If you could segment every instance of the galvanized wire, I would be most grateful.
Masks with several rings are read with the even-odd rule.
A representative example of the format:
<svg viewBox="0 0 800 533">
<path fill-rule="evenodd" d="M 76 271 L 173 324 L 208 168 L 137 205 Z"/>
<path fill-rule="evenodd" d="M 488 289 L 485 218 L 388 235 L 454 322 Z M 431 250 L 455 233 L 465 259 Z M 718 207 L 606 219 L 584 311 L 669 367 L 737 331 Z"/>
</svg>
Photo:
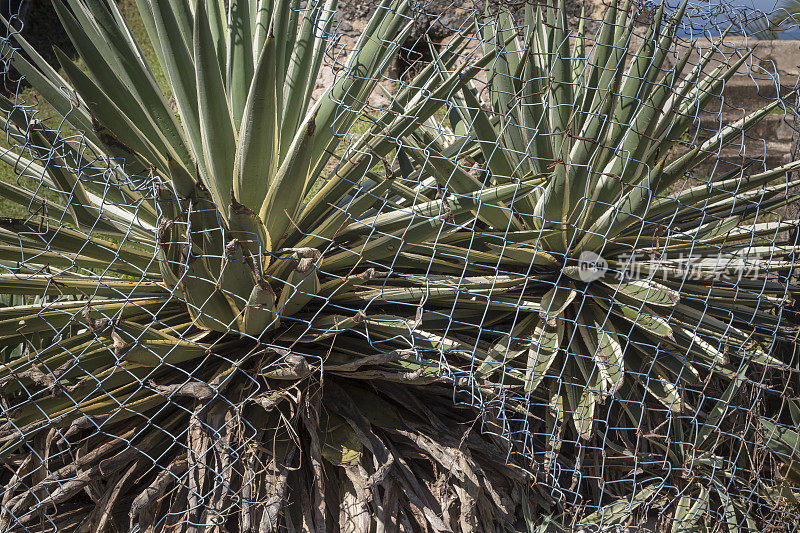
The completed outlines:
<svg viewBox="0 0 800 533">
<path fill-rule="evenodd" d="M 658 281 L 656 271 L 679 270 L 675 291 L 700 314 L 693 324 L 671 310 L 657 316 L 685 325 L 696 345 L 720 358 L 699 366 L 681 337 L 641 335 L 637 321 L 620 322 L 609 310 L 620 289 L 606 291 L 597 324 L 582 323 L 580 302 L 594 297 L 578 285 L 574 313 L 551 316 L 530 302 L 549 289 L 572 283 L 560 269 L 544 275 L 535 260 L 508 263 L 501 257 L 528 256 L 548 245 L 543 233 L 527 248 L 508 239 L 513 227 L 487 229 L 479 224 L 488 211 L 514 213 L 528 193 L 513 194 L 502 205 L 481 199 L 471 217 L 453 216 L 450 206 L 470 199 L 455 183 L 464 172 L 488 189 L 492 181 L 515 180 L 539 167 L 550 173 L 562 160 L 540 157 L 535 145 L 486 145 L 474 135 L 476 124 L 451 120 L 476 111 L 456 92 L 442 97 L 415 85 L 415 75 L 433 60 L 435 72 L 445 78 L 459 65 L 481 60 L 491 18 L 510 6 L 518 33 L 529 35 L 518 5 L 494 5 L 487 16 L 479 4 L 414 6 L 419 32 L 403 44 L 403 58 L 378 81 L 386 92 L 340 102 L 342 108 L 360 113 L 353 126 L 335 131 L 342 144 L 320 180 L 345 179 L 342 165 L 358 156 L 370 158 L 369 169 L 332 209 L 352 215 L 343 231 L 357 247 L 323 238 L 317 270 L 331 280 L 359 276 L 370 286 L 357 296 L 308 293 L 307 313 L 281 319 L 297 339 L 322 333 L 371 354 L 402 354 L 417 365 L 417 375 L 449 386 L 453 404 L 476 414 L 476 428 L 507 443 L 505 460 L 530 472 L 528 489 L 548 501 L 555 524 L 593 531 L 639 525 L 654 530 L 680 525 L 695 513 L 694 528 L 764 530 L 796 527 L 799 484 L 791 468 L 800 450 L 787 444 L 800 428 L 797 381 L 796 316 L 794 258 L 798 229 L 780 226 L 769 232 L 728 223 L 746 209 L 757 224 L 792 219 L 797 213 L 765 193 L 746 196 L 730 206 L 714 207 L 722 197 L 673 206 L 623 238 L 600 232 L 607 276 Z M 0 350 L 1 364 L 45 350 L 62 355 L 58 368 L 32 367 L 10 401 L 1 393 L 0 430 L 19 442 L 2 473 L 2 515 L 11 530 L 56 530 L 51 503 L 61 514 L 71 492 L 69 466 L 94 452 L 64 446 L 76 434 L 110 436 L 121 456 L 151 438 L 127 469 L 114 473 L 113 484 L 157 478 L 172 480 L 156 527 L 223 526 L 238 509 L 266 503 L 248 500 L 229 471 L 259 440 L 263 429 L 242 413 L 269 396 L 263 376 L 279 371 L 300 375 L 314 368 L 314 380 L 324 382 L 329 362 L 318 348 L 265 335 L 247 335 L 234 320 L 222 325 L 229 332 L 194 342 L 209 354 L 190 365 L 165 361 L 174 352 L 145 349 L 171 371 L 169 384 L 160 384 L 146 371 L 124 395 L 158 394 L 167 400 L 144 411 L 147 422 L 122 435 L 104 427 L 105 419 L 81 410 L 83 399 L 116 386 L 114 371 L 80 384 L 65 379 L 98 350 L 112 350 L 121 366 L 125 352 L 99 339 L 75 342 L 89 327 L 81 310 L 63 303 L 78 300 L 101 313 L 104 300 L 129 300 L 107 320 L 139 315 L 140 335 L 119 340 L 132 346 L 145 341 L 148 322 L 179 339 L 192 328 L 208 302 L 190 302 L 179 289 L 166 290 L 159 264 L 159 245 L 186 249 L 179 269 L 195 261 L 186 221 L 200 213 L 218 216 L 214 203 L 156 201 L 167 184 L 158 175 L 128 171 L 131 162 L 108 160 L 93 151 L 56 111 L 44 106 L 10 62 L 21 52 L 11 34 L 2 43 L 6 95 L 14 106 L 4 110 L 3 158 L 12 170 L 0 196 L 23 195 L 1 215 L 18 219 L 24 230 L 0 233 L 2 245 L 19 250 L 18 259 L 0 261 L 4 286 L 30 287 L 23 294 L 4 297 L 4 305 L 33 305 L 36 310 L 2 322 L 21 336 Z M 744 165 L 749 176 L 791 161 L 794 145 L 778 144 L 777 135 L 797 143 L 797 65 L 787 70 L 758 46 L 737 74 L 701 109 L 697 109 L 673 153 L 686 152 L 753 110 L 747 106 L 785 100 L 757 129 L 739 133 L 730 145 L 705 147 L 707 161 L 653 199 L 674 198 L 692 187 L 708 183 L 710 197 L 721 174 Z M 688 71 L 711 45 L 717 50 L 705 73 L 753 50 L 758 23 L 771 15 L 720 4 L 691 5 L 682 21 L 672 62 L 689 53 Z M 601 328 L 613 319 L 626 347 L 625 390 L 598 392 L 587 439 L 572 427 L 587 413 L 563 400 L 592 387 L 594 355 L 573 349 L 584 344 L 582 328 Z M 545 390 L 525 390 L 512 375 L 515 343 L 541 347 L 543 341 L 515 329 L 528 315 L 541 313 L 564 331 L 558 362 L 545 370 Z M 482 108 L 494 122 L 532 139 L 556 137 L 545 122 L 522 122 L 525 94 L 505 94 L 502 67 L 493 61 L 474 80 Z M 394 105 L 397 94 L 408 87 L 421 102 L 441 100 L 443 111 L 391 139 L 396 148 L 387 156 L 370 153 L 358 140 L 386 115 L 401 119 L 407 107 Z M 755 367 L 756 347 L 699 327 L 705 316 L 732 315 L 723 291 L 752 304 L 752 315 L 735 317 L 771 334 L 771 345 L 758 347 L 782 363 Z M 344 19 L 329 38 L 321 89 L 346 70 L 355 35 L 343 32 Z M 439 233 L 425 242 L 423 256 L 397 227 L 377 225 L 378 216 L 400 211 L 412 214 L 401 223 L 408 233 L 420 224 L 443 219 Z M 106 193 L 83 206 L 75 190 L 65 190 L 44 175 L 40 167 L 65 169 L 83 184 L 100 184 Z M 429 36 L 445 39 L 465 30 L 467 45 L 454 66 L 436 65 Z M 78 223 L 59 204 L 82 207 L 99 221 L 112 216 L 126 231 L 108 242 L 101 226 Z M 736 256 L 722 238 L 709 245 L 699 237 L 714 222 L 747 234 Z M 326 260 L 338 256 L 344 264 L 375 242 L 385 251 L 378 260 L 365 260 L 349 271 L 326 266 Z M 634 6 L 641 23 L 619 48 L 636 47 L 648 29 L 656 5 Z M 38 401 L 53 397 L 71 401 L 57 416 L 76 420 L 64 431 Z M 509 176 L 494 175 L 485 155 L 505 151 L 516 164 Z M 604 30 L 602 5 L 586 15 L 588 49 Z M 92 482 L 77 499 L 80 510 L 109 496 L 101 482 Z M 219 369 L 247 364 L 237 394 L 231 394 Z M 34 485 L 52 473 L 51 462 L 67 470 L 46 490 L 33 492 Z M 250 337 L 252 350 L 241 354 L 225 349 L 232 337 Z M 35 425 L 17 425 L 15 416 L 28 410 L 45 416 Z M 698 262 L 695 247 L 719 251 L 718 263 Z M 710 418 L 718 423 L 701 448 L 696 433 Z M 16 32 L 36 31 L 36 21 L 10 17 Z M 45 129 L 57 142 L 37 147 L 32 132 Z M 403 192 L 390 196 L 374 192 L 384 178 Z M 23 113 L 30 129 L 23 131 L 8 122 L 13 113 Z M 82 278 L 76 287 L 62 287 L 57 277 L 68 273 Z M 173 510 L 168 501 L 184 493 L 191 508 Z M 587 198 L 582 209 L 615 207 L 609 201 Z M 493 97 L 512 102 L 505 114 L 491 108 Z M 24 320 L 48 324 L 28 338 Z M 318 323 L 328 313 L 351 319 L 340 324 Z M 381 200 L 364 212 L 355 212 L 369 194 Z M 718 45 L 710 44 L 730 22 L 735 30 Z M 436 199 L 447 199 L 428 212 L 411 209 Z M 690 242 L 679 255 L 667 245 L 680 238 Z M 282 290 L 305 292 L 302 275 Z M 166 218 L 180 230 L 174 242 L 162 224 Z M 653 311 L 626 300 L 646 321 Z M 189 420 L 188 431 L 176 432 L 178 414 Z M 192 462 L 192 457 L 214 452 L 214 462 Z M 630 249 L 605 259 L 604 250 L 615 246 Z M 403 295 L 402 287 L 420 288 L 422 298 Z M 630 153 L 625 168 L 648 163 Z M 796 198 L 788 177 L 781 198 Z M 447 238 L 456 228 L 471 238 L 455 241 Z M 486 290 L 464 289 L 483 276 Z M 420 257 L 430 258 L 427 268 L 409 268 Z M 12 165 L 19 153 L 32 163 L 22 167 Z M 746 282 L 750 274 L 765 268 L 769 275 Z M 223 249 L 204 260 L 228 261 Z M 403 170 L 413 150 L 415 173 Z M 498 377 L 490 388 L 482 376 L 485 371 Z M 173 207 L 182 217 L 175 221 L 163 211 Z M 127 519 L 114 518 L 115 527 L 128 529 Z M 571 112 L 581 102 L 557 102 Z M 574 40 L 579 15 L 569 19 Z M 655 395 L 673 399 L 675 405 L 660 404 Z M 268 283 L 280 287 L 284 279 L 269 276 Z M 726 395 L 731 382 L 739 384 L 733 397 Z M 117 410 L 139 409 L 120 400 Z M 764 312 L 773 298 L 786 301 Z M 444 161 L 449 175 L 437 181 Z M 189 466 L 170 462 L 179 454 Z M 621 209 L 613 217 L 639 214 Z M 435 295 L 455 290 L 450 300 Z M 208 237 L 225 232 L 221 223 Z M 512 276 L 522 285 L 503 285 Z M 590 176 L 603 172 L 587 164 Z M 754 93 L 743 102 L 736 93 Z M 555 257 L 567 266 L 573 258 Z"/>
</svg>

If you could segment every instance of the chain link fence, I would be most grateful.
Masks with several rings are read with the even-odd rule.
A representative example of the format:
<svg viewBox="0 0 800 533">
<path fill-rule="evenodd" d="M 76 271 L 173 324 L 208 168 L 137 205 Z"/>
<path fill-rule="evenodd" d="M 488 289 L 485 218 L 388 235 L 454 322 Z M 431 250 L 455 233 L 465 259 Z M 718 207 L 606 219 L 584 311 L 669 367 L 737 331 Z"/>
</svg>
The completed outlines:
<svg viewBox="0 0 800 533">
<path fill-rule="evenodd" d="M 199 3 L 141 1 L 153 11 L 142 19 L 133 2 L 55 2 L 68 38 L 55 53 L 33 45 L 42 9 L 21 2 L 4 11 L 0 237 L 0 528 L 4 531 L 617 531 L 775 531 L 796 528 L 800 490 L 800 388 L 797 352 L 797 88 L 800 47 L 791 38 L 794 21 L 732 4 L 572 4 L 405 2 L 366 6 L 330 2 L 256 3 L 247 17 L 236 19 L 241 3 L 205 2 L 221 8 L 220 20 L 267 20 L 246 30 L 267 51 L 281 43 L 280 21 L 292 37 L 269 71 L 277 107 L 257 116 L 258 97 L 237 109 L 236 39 L 211 32 L 235 130 L 236 164 L 222 133 L 193 144 L 187 103 L 195 102 L 203 126 L 203 61 Z M 151 13 L 174 16 L 177 40 L 198 73 L 182 79 L 152 37 L 165 22 Z M 260 150 L 251 163 L 238 140 L 268 121 L 290 133 L 270 144 L 285 163 L 258 167 L 271 153 Z M 221 187 L 214 169 L 228 157 L 233 169 L 256 168 L 255 179 Z M 268 183 L 295 197 L 296 210 L 275 200 Z M 261 63 L 251 49 L 249 76 L 258 80 Z M 309 68 L 294 59 L 307 49 Z"/>
</svg>

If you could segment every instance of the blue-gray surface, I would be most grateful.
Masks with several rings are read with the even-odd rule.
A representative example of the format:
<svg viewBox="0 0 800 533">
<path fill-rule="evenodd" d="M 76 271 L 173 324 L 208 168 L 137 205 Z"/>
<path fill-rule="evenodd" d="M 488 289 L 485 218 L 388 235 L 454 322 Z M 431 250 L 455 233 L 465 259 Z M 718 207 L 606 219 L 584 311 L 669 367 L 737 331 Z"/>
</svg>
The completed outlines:
<svg viewBox="0 0 800 533">
<path fill-rule="evenodd" d="M 769 21 L 773 21 L 779 18 L 785 18 L 794 2 L 800 9 L 800 2 L 789 0 L 760 0 L 706 1 L 690 0 L 687 12 L 687 16 L 679 33 L 686 38 L 696 38 L 704 35 L 711 36 L 717 35 L 731 24 L 733 34 L 752 35 L 758 37 L 766 37 L 761 32 L 769 25 Z M 800 39 L 800 32 L 797 22 L 789 20 L 772 27 L 774 33 L 769 37 L 783 39 Z"/>
</svg>

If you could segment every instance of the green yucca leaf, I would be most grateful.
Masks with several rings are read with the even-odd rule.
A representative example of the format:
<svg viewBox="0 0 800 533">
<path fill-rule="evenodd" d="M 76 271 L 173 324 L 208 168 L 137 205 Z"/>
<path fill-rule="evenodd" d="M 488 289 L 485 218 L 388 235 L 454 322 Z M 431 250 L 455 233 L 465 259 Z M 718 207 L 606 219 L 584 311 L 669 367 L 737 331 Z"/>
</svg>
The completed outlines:
<svg viewBox="0 0 800 533">
<path fill-rule="evenodd" d="M 564 321 L 556 321 L 556 325 L 540 320 L 532 336 L 532 343 L 528 351 L 527 369 L 525 379 L 525 390 L 534 391 L 547 375 L 557 356 L 564 337 Z"/>
<path fill-rule="evenodd" d="M 269 185 L 268 191 L 260 210 L 259 215 L 264 221 L 272 243 L 276 246 L 283 242 L 284 236 L 292 221 L 297 218 L 298 210 L 311 177 L 309 173 L 311 162 L 311 151 L 315 140 L 316 124 L 316 112 L 302 124 L 300 132 L 292 142 L 286 157 Z"/>
<path fill-rule="evenodd" d="M 199 2 L 195 18 L 193 34 L 194 51 L 197 79 L 197 96 L 204 165 L 206 180 L 209 184 L 211 195 L 216 205 L 225 205 L 224 201 L 233 185 L 233 173 L 236 142 L 236 131 L 228 100 L 224 84 L 218 56 L 214 52 L 214 39 L 221 40 L 225 37 L 220 35 L 215 37 L 212 30 L 214 14 L 208 13 L 204 2 Z"/>
<path fill-rule="evenodd" d="M 246 121 L 242 124 L 237 145 L 237 173 L 233 185 L 233 190 L 238 198 L 243 198 L 245 190 L 247 197 L 264 198 L 273 180 L 279 157 L 279 122 L 277 86 L 274 82 L 276 73 L 276 37 L 268 36 L 257 62 L 253 80 L 245 107 L 244 116 Z M 250 209 L 260 209 L 260 205 L 250 205 Z"/>
</svg>

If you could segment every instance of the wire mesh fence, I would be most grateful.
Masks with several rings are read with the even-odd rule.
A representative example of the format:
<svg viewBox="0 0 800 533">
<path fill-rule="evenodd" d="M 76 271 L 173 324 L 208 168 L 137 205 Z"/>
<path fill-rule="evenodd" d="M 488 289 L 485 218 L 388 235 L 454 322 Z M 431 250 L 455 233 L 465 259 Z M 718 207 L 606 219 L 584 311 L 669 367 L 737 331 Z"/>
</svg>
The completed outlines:
<svg viewBox="0 0 800 533">
<path fill-rule="evenodd" d="M 792 38 L 791 6 L 767 13 L 734 5 L 396 2 L 162 2 L 55 1 L 51 14 L 68 37 L 51 53 L 34 33 L 46 10 L 25 0 L 4 11 L 0 235 L 0 529 L 11 531 L 325 531 L 783 530 L 795 528 L 799 511 L 800 407 L 797 351 L 797 89 L 800 48 Z"/>
</svg>

